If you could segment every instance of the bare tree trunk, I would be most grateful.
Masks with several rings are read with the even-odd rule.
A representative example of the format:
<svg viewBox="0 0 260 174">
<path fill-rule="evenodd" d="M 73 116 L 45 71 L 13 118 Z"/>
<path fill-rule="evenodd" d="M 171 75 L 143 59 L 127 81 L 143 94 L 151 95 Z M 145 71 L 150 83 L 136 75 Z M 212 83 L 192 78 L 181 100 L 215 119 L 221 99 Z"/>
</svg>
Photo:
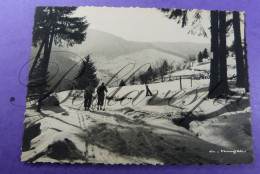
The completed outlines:
<svg viewBox="0 0 260 174">
<path fill-rule="evenodd" d="M 248 92 L 249 92 L 249 79 L 248 64 L 247 53 L 247 49 L 246 34 L 246 22 L 244 25 L 244 57 L 245 63 L 244 61 L 245 65 L 245 91 Z M 245 14 L 244 16 L 244 22 L 245 20 Z"/>
<path fill-rule="evenodd" d="M 53 24 L 51 34 L 49 45 L 49 46 L 48 50 L 49 48 L 48 54 L 48 64 L 49 62 L 49 61 L 51 53 L 53 41 L 55 33 L 54 34 L 55 29 L 55 25 L 56 21 L 54 21 Z"/>
<path fill-rule="evenodd" d="M 40 112 L 42 104 L 42 99 L 43 101 L 42 97 L 43 97 L 44 88 L 47 84 L 47 75 L 46 68 L 48 68 L 48 65 L 46 65 L 46 59 L 48 55 L 48 54 L 49 38 L 49 36 L 45 41 L 44 48 L 44 52 L 43 59 L 40 66 L 40 70 L 43 78 L 44 81 L 45 79 L 45 83 L 43 85 L 39 86 L 39 90 L 40 94 L 38 101 L 37 110 L 37 112 Z"/>
<path fill-rule="evenodd" d="M 219 95 L 218 94 L 218 93 L 215 87 L 216 87 L 219 82 L 219 57 L 218 50 L 219 52 L 218 39 L 218 33 L 219 35 L 218 28 L 218 11 L 212 11 L 210 12 L 211 18 L 211 50 L 213 53 L 213 59 L 211 60 L 210 69 L 210 78 L 209 93 L 208 97 L 210 98 L 214 98 Z"/>
<path fill-rule="evenodd" d="M 33 64 L 29 73 L 29 81 L 31 78 L 32 72 L 34 72 L 34 70 L 37 64 L 38 60 L 39 59 L 44 45 L 45 41 L 43 40 L 38 51 L 33 63 Z"/>
<path fill-rule="evenodd" d="M 44 88 L 47 88 L 47 81 L 48 67 L 50 56 L 52 44 L 54 35 L 54 26 L 53 26 L 55 22 L 52 18 L 51 24 L 48 30 L 47 30 L 45 43 L 44 46 L 44 50 L 43 61 L 42 59 L 40 70 L 42 74 L 43 80 L 45 81 L 43 85 L 39 87 L 40 92 L 40 96 L 38 102 L 37 108 L 37 112 L 40 112 L 42 104 L 42 100 L 45 98 L 44 95 Z M 51 37 L 50 35 L 51 33 Z"/>
<path fill-rule="evenodd" d="M 229 88 L 227 78 L 227 54 L 226 37 L 226 30 L 227 32 L 226 25 L 226 12 L 224 11 L 220 11 L 219 14 L 219 49 L 220 67 L 219 66 L 220 74 L 220 79 L 221 83 L 220 88 L 221 92 L 226 96 L 227 96 L 229 92 Z"/>
<path fill-rule="evenodd" d="M 241 87 L 245 87 L 245 72 L 243 58 L 243 52 L 241 39 L 240 22 L 239 12 L 233 11 L 233 19 L 234 37 L 234 41 L 235 51 L 236 61 L 237 77 L 236 86 Z"/>
</svg>

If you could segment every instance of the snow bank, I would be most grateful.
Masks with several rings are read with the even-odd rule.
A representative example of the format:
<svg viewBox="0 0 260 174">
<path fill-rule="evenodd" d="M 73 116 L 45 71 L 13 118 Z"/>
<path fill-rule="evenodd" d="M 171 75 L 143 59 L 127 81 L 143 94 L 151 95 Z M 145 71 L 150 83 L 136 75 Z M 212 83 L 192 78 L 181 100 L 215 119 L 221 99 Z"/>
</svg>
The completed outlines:
<svg viewBox="0 0 260 174">
<path fill-rule="evenodd" d="M 238 93 L 234 95 L 228 100 L 224 99 L 220 99 L 216 100 L 209 99 L 205 102 L 201 104 L 199 108 L 193 112 L 195 118 L 190 122 L 189 126 L 189 130 L 195 133 L 198 138 L 202 139 L 208 142 L 219 145 L 226 148 L 237 149 L 241 149 L 249 151 L 252 151 L 251 119 L 250 98 L 249 94 L 243 96 L 243 89 L 242 91 L 238 89 L 231 89 Z"/>
<path fill-rule="evenodd" d="M 28 127 L 24 129 L 29 129 L 35 125 L 40 125 L 40 131 L 41 133 L 30 141 L 30 150 L 22 152 L 22 161 L 33 162 L 33 161 L 43 157 L 49 156 L 55 159 L 60 160 L 64 160 L 63 162 L 74 160 L 81 160 L 83 163 L 85 159 L 84 154 L 86 150 L 85 142 L 82 134 L 83 131 L 78 127 L 60 120 L 55 119 L 52 117 L 46 117 L 37 121 Z M 63 149 L 59 155 L 57 153 L 57 149 Z M 29 135 L 24 135 L 27 136 Z"/>
<path fill-rule="evenodd" d="M 174 81 L 155 84 L 149 84 L 149 88 L 154 94 L 159 93 L 155 96 L 145 97 L 145 85 L 124 86 L 116 93 L 113 99 L 106 100 L 105 105 L 105 111 L 95 110 L 96 104 L 95 98 L 93 102 L 92 112 L 83 110 L 83 91 L 65 91 L 56 94 L 61 106 L 43 107 L 42 113 L 38 113 L 28 104 L 27 106 L 25 124 L 25 132 L 35 132 L 28 137 L 23 150 L 22 157 L 22 161 L 33 162 L 82 162 L 113 164 L 141 164 L 145 163 L 154 164 L 198 164 L 202 163 L 205 164 L 212 163 L 216 164 L 241 163 L 248 163 L 252 162 L 252 144 L 250 118 L 250 106 L 246 103 L 250 100 L 248 94 L 239 101 L 246 104 L 236 107 L 230 107 L 241 97 L 239 92 L 228 101 L 221 99 L 216 101 L 203 99 L 207 94 L 209 79 L 193 80 L 193 87 L 190 87 L 190 80 L 183 80 L 183 93 L 187 95 L 186 97 L 180 96 L 173 103 L 184 108 L 182 109 L 168 105 L 167 101 L 180 90 L 179 81 Z M 247 152 L 236 154 L 209 154 L 212 149 L 216 150 L 227 149 L 240 149 Z M 187 119 L 187 115 L 183 114 L 193 109 L 202 99 L 204 101 L 192 112 L 192 116 Z M 186 127 L 181 124 L 177 124 L 172 120 L 177 120 L 178 118 L 180 122 L 185 119 L 188 126 Z M 108 96 L 110 96 L 117 88 L 108 88 Z M 132 102 L 139 93 L 139 98 Z M 230 106 L 229 110 L 226 110 L 226 106 Z M 119 99 L 124 97 L 124 101 Z M 199 98 L 194 97 L 197 94 Z"/>
<path fill-rule="evenodd" d="M 223 147 L 233 149 L 252 150 L 251 124 L 250 113 L 232 113 L 235 115 L 224 114 L 219 116 L 215 118 L 209 119 L 205 121 L 194 121 L 190 123 L 190 130 L 196 134 L 199 138 L 211 143 L 223 146 Z"/>
</svg>

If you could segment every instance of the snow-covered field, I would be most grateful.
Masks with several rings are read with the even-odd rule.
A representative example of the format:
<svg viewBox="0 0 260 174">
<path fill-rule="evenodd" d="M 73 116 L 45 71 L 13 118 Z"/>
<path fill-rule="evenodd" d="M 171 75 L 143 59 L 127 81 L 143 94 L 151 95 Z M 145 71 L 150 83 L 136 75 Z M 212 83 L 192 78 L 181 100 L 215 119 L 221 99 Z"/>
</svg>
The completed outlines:
<svg viewBox="0 0 260 174">
<path fill-rule="evenodd" d="M 25 128 L 22 161 L 33 162 L 68 162 L 118 164 L 211 164 L 251 163 L 253 159 L 252 150 L 251 121 L 249 99 L 249 94 L 243 95 L 242 89 L 232 88 L 236 93 L 228 100 L 221 99 L 215 100 L 204 100 L 209 83 L 209 79 L 193 80 L 192 88 L 189 79 L 183 79 L 182 84 L 184 90 L 180 90 L 179 80 L 148 85 L 154 96 L 145 97 L 145 85 L 125 86 L 121 88 L 108 88 L 107 99 L 105 105 L 105 111 L 96 110 L 96 100 L 93 100 L 92 112 L 83 110 L 83 94 L 74 97 L 79 91 L 66 91 L 55 94 L 60 102 L 60 106 L 44 107 L 41 113 L 35 112 L 35 105 L 27 101 L 27 109 L 25 115 Z M 184 114 L 192 110 L 191 116 Z"/>
<path fill-rule="evenodd" d="M 194 75 L 207 74 L 209 77 L 210 69 L 210 61 L 206 62 L 202 62 L 202 63 L 195 62 L 192 64 L 194 65 L 189 68 L 191 69 L 186 69 L 175 72 L 171 74 L 172 77 L 177 76 L 187 76 Z M 236 62 L 235 57 L 228 57 L 227 60 L 227 65 L 228 67 L 227 72 L 227 76 L 230 77 L 236 76 L 236 69 L 235 64 L 236 66 L 235 60 Z"/>
</svg>

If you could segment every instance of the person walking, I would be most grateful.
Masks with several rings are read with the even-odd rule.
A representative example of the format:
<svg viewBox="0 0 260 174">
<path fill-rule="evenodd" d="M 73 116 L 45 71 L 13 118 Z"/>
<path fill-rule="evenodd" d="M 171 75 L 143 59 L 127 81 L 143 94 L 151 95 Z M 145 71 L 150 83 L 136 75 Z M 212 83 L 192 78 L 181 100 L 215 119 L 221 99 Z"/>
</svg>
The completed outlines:
<svg viewBox="0 0 260 174">
<path fill-rule="evenodd" d="M 105 96 L 105 92 L 108 92 L 106 87 L 103 82 L 97 89 L 98 100 L 97 105 L 98 105 L 97 108 L 98 110 L 102 110 L 102 105 L 103 107 Z"/>
<path fill-rule="evenodd" d="M 85 110 L 89 110 L 91 105 L 93 96 L 94 88 L 92 83 L 91 83 L 85 88 L 84 95 L 84 104 Z"/>
<path fill-rule="evenodd" d="M 145 84 L 146 88 L 146 96 L 152 96 L 153 95 L 149 88 L 147 84 Z"/>
</svg>

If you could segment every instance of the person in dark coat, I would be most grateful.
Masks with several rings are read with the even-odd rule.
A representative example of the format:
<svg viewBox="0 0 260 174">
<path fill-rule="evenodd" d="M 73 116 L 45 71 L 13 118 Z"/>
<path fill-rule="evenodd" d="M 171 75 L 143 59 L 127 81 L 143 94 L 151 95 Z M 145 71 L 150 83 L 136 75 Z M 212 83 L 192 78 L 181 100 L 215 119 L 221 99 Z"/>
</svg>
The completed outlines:
<svg viewBox="0 0 260 174">
<path fill-rule="evenodd" d="M 147 84 L 145 84 L 146 86 L 146 96 L 152 96 L 153 95 L 149 88 Z"/>
<path fill-rule="evenodd" d="M 85 110 L 89 110 L 89 109 L 91 105 L 93 96 L 94 88 L 91 82 L 85 89 L 84 94 L 84 104 Z"/>
<path fill-rule="evenodd" d="M 98 110 L 102 110 L 102 107 L 104 103 L 105 92 L 107 92 L 107 89 L 105 85 L 104 84 L 103 82 L 97 89 L 98 100 L 97 105 L 98 105 L 97 108 Z"/>
</svg>

